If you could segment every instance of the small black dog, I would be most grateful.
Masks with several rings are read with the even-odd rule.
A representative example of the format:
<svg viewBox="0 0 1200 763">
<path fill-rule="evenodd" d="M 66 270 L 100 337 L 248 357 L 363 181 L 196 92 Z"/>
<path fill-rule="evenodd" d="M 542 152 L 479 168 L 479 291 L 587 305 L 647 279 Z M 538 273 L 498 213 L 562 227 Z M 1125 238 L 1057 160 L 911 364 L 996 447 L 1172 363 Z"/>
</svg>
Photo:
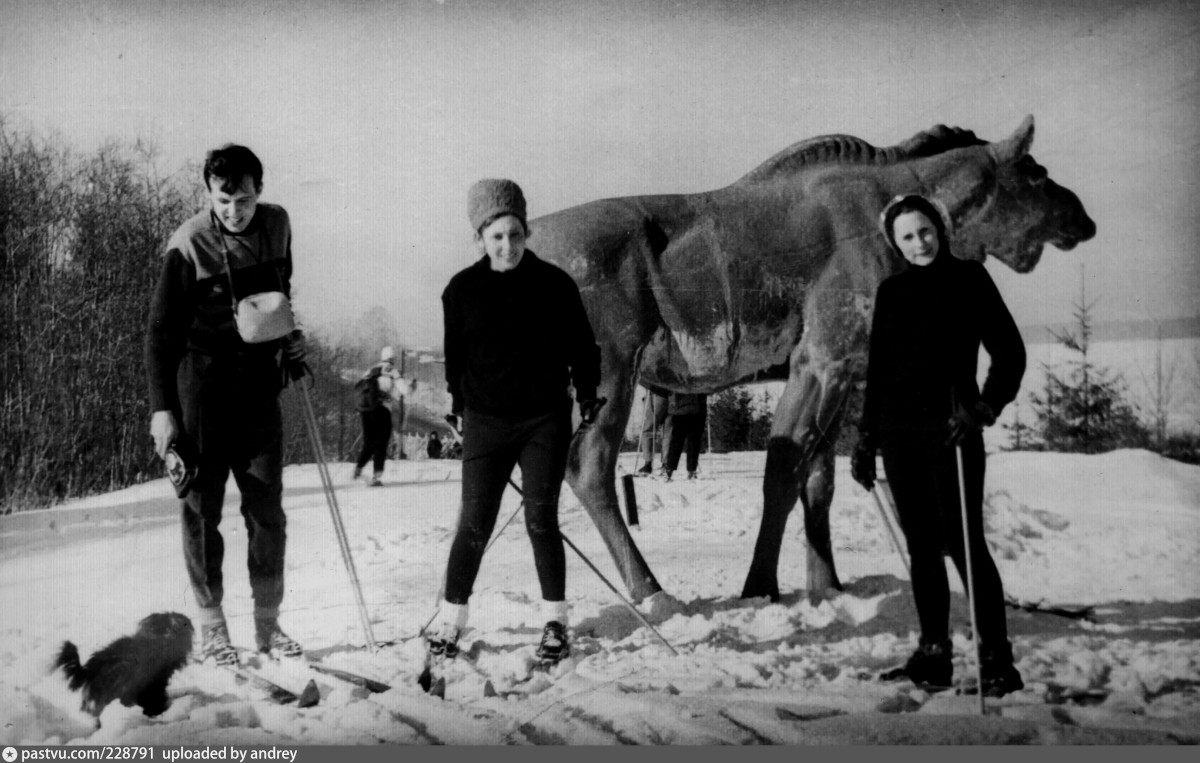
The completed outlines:
<svg viewBox="0 0 1200 763">
<path fill-rule="evenodd" d="M 77 647 L 70 641 L 65 641 L 54 664 L 54 669 L 62 668 L 72 690 L 82 689 L 82 710 L 97 718 L 110 702 L 118 699 L 126 708 L 139 704 L 146 716 L 156 716 L 165 711 L 170 703 L 165 690 L 173 673 L 185 664 L 191 651 L 194 628 L 189 618 L 179 613 L 168 612 L 151 614 L 140 621 L 135 635 L 119 638 L 92 655 L 86 664 L 81 665 Z"/>
</svg>

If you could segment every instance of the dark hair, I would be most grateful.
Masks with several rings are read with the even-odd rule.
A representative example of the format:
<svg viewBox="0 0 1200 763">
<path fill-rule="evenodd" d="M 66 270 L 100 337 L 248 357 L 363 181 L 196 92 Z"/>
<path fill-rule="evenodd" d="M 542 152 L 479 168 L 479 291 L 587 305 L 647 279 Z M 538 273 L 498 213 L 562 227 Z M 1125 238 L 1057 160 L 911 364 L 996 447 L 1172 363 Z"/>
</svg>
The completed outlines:
<svg viewBox="0 0 1200 763">
<path fill-rule="evenodd" d="M 884 232 L 889 244 L 894 250 L 899 251 L 894 238 L 894 222 L 897 217 L 906 213 L 919 212 L 928 218 L 935 227 L 938 237 L 938 253 L 949 253 L 949 246 L 946 222 L 937 206 L 924 196 L 913 194 L 901 197 L 889 204 L 884 213 L 883 226 Z"/>
<path fill-rule="evenodd" d="M 262 190 L 263 167 L 257 156 L 247 147 L 234 144 L 226 144 L 207 153 L 203 169 L 203 175 L 206 187 L 211 190 L 211 178 L 220 179 L 220 190 L 231 193 L 237 190 L 247 176 L 251 178 L 257 192 Z"/>
</svg>

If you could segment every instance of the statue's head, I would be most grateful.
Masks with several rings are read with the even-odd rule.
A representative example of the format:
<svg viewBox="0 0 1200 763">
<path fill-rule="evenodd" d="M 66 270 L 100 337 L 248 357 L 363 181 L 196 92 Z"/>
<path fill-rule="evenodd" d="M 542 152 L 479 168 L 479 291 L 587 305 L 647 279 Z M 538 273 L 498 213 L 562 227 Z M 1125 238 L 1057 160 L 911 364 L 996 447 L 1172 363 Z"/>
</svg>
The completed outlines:
<svg viewBox="0 0 1200 763">
<path fill-rule="evenodd" d="M 1047 172 L 1029 153 L 1034 133 L 1033 117 L 1029 115 L 1015 132 L 1003 141 L 967 148 L 937 157 L 925 171 L 921 180 L 935 189 L 934 193 L 950 210 L 953 223 L 950 235 L 953 253 L 961 258 L 980 260 L 992 255 L 1020 273 L 1031 271 L 1039 262 L 1045 243 L 1066 252 L 1095 235 L 1096 227 L 1075 193 L 1050 179 Z"/>
</svg>

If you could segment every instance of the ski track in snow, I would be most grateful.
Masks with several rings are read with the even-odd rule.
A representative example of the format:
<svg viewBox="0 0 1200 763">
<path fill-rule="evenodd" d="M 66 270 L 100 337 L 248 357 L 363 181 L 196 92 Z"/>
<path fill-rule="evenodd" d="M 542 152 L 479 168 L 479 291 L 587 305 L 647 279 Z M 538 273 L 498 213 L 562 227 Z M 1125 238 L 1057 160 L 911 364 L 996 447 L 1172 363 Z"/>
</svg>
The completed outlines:
<svg viewBox="0 0 1200 763">
<path fill-rule="evenodd" d="M 289 467 L 285 473 L 289 542 L 282 624 L 316 659 L 390 683 L 392 690 L 375 695 L 331 678 L 319 679 L 322 702 L 307 709 L 273 703 L 214 667 L 190 665 L 175 675 L 169 687 L 173 705 L 156 719 L 111 703 L 95 729 L 49 664 L 64 639 L 73 640 L 85 658 L 154 611 L 194 612 L 181 556 L 176 503 L 164 480 L 35 514 L 0 517 L 0 611 L 7 613 L 0 629 L 0 744 L 573 744 L 984 744 L 1163 743 L 1200 741 L 1200 470 L 1137 450 L 1097 456 L 1001 452 L 989 458 L 985 515 L 989 542 L 1010 596 L 1027 604 L 1095 606 L 1095 622 L 1009 609 L 1009 625 L 1026 690 L 989 703 L 989 715 L 977 716 L 977 698 L 880 684 L 872 676 L 906 658 L 916 644 L 916 618 L 904 564 L 893 549 L 872 498 L 849 480 L 847 460 L 839 459 L 832 522 L 835 556 L 846 593 L 815 604 L 804 594 L 805 553 L 799 508 L 790 519 L 779 569 L 781 602 L 738 599 L 758 531 L 764 453 L 701 455 L 701 480 L 636 479 L 640 523 L 633 536 L 672 599 L 640 605 L 678 654 L 673 655 L 568 548 L 573 656 L 551 675 L 529 674 L 542 625 L 532 557 L 519 513 L 485 557 L 472 601 L 471 628 L 462 644 L 474 665 L 447 666 L 446 700 L 426 696 L 415 683 L 424 661 L 418 631 L 433 613 L 460 497 L 457 462 L 389 461 L 383 489 L 351 483 L 349 464 L 333 464 L 339 502 L 376 640 L 390 644 L 369 653 L 315 466 Z M 245 533 L 232 484 L 222 529 L 226 537 L 225 606 L 235 644 L 252 645 L 251 603 L 245 568 Z M 619 589 L 619 577 L 587 515 L 567 488 L 560 505 L 562 530 Z M 960 582 L 951 572 L 956 677 L 973 676 L 968 617 Z M 498 528 L 520 505 L 510 490 L 501 509 Z"/>
</svg>

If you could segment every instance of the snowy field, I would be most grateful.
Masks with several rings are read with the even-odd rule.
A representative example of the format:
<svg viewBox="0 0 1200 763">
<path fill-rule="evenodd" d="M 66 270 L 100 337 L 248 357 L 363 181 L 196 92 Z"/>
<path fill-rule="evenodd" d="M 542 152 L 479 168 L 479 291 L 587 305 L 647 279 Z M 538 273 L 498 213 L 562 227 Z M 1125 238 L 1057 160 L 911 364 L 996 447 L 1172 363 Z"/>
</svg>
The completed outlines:
<svg viewBox="0 0 1200 763">
<path fill-rule="evenodd" d="M 478 669 L 454 671 L 444 701 L 424 694 L 415 684 L 423 658 L 418 631 L 434 612 L 460 491 L 458 462 L 389 462 L 385 487 L 371 489 L 349 482 L 350 464 L 332 464 L 349 540 L 380 650 L 369 653 L 315 466 L 289 467 L 285 474 L 289 535 L 283 627 L 327 664 L 365 673 L 394 687 L 372 695 L 332 679 L 319 681 L 322 701 L 309 709 L 277 704 L 220 669 L 192 664 L 174 676 L 171 708 L 152 720 L 133 708 L 109 705 L 95 730 L 59 677 L 45 673 L 50 656 L 65 638 L 76 642 L 84 658 L 157 610 L 192 612 L 173 494 L 164 480 L 47 511 L 0 518 L 0 744 L 569 744 L 1170 744 L 1200 740 L 1200 469 L 1138 450 L 1096 456 L 1002 453 L 990 457 L 986 514 L 989 540 L 1010 596 L 1027 604 L 1095 606 L 1092 621 L 1010 608 L 1010 629 L 1026 690 L 988 703 L 987 715 L 978 715 L 976 698 L 879 684 L 873 675 L 902 661 L 916 645 L 915 618 L 905 564 L 892 548 L 872 498 L 849 480 L 847 462 L 841 459 L 832 515 L 835 555 L 847 593 L 814 606 L 805 594 L 805 551 L 798 514 L 789 525 L 779 572 L 783 601 L 739 599 L 761 513 L 762 452 L 702 457 L 700 481 L 637 480 L 641 524 L 634 537 L 672 599 L 642 607 L 676 654 L 639 623 L 592 571 L 568 548 L 568 580 L 574 655 L 556 675 L 528 677 L 541 624 L 531 552 L 519 515 L 501 534 L 483 562 L 465 644 Z M 251 604 L 245 566 L 245 534 L 234 493 L 226 508 L 226 609 L 235 643 L 252 644 Z M 574 497 L 564 490 L 563 531 L 614 583 L 619 579 L 596 531 Z M 969 623 L 959 582 L 952 576 L 956 676 L 969 676 Z M 518 505 L 510 494 L 500 515 L 502 524 Z"/>
</svg>

